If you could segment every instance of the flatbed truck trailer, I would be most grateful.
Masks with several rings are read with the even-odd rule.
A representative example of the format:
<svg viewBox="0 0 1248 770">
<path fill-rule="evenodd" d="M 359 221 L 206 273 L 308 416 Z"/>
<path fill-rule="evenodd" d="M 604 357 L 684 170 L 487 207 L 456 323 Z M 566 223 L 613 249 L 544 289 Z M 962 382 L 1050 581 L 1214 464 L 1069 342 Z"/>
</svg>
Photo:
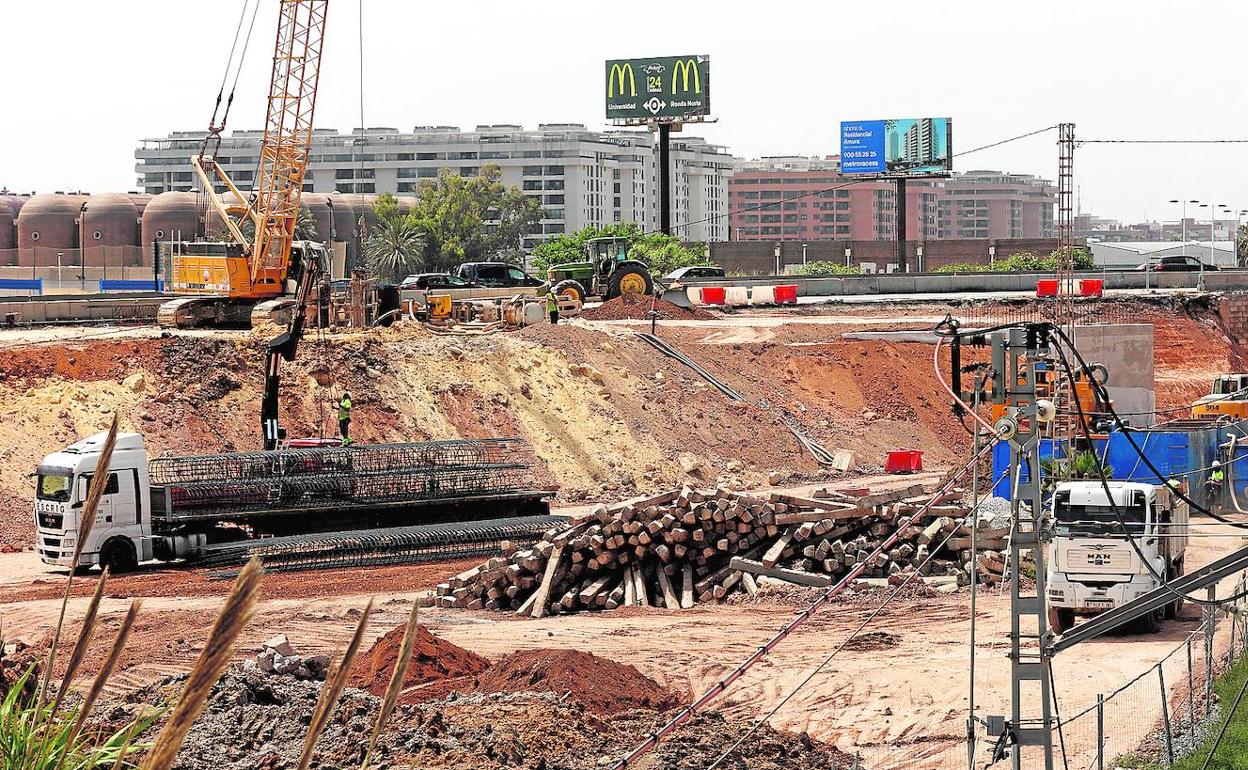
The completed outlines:
<svg viewBox="0 0 1248 770">
<path fill-rule="evenodd" d="M 138 433 L 119 433 L 107 472 L 106 485 L 93 525 L 76 564 L 71 564 L 81 528 L 80 517 L 91 483 L 96 483 L 98 462 L 108 434 L 99 433 L 45 457 L 37 468 L 34 512 L 37 554 L 43 562 L 77 569 L 100 565 L 120 573 L 152 559 L 166 561 L 199 559 L 214 545 L 242 540 L 318 532 L 330 532 L 548 514 L 550 492 L 534 488 L 527 444 L 510 438 L 294 449 L 148 459 L 144 438 Z"/>
</svg>

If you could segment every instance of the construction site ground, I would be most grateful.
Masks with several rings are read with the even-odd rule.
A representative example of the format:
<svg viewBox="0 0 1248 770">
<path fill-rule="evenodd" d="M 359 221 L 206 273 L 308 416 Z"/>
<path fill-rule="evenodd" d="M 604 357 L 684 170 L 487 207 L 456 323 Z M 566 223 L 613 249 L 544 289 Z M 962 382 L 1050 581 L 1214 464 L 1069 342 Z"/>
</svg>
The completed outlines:
<svg viewBox="0 0 1248 770">
<path fill-rule="evenodd" d="M 922 448 L 930 471 L 964 459 L 967 437 L 932 375 L 930 344 L 844 339 L 846 331 L 923 329 L 962 307 L 921 303 L 728 313 L 712 319 L 663 322 L 658 333 L 755 403 L 731 404 L 690 371 L 631 337 L 636 321 L 581 321 L 483 337 L 434 335 L 417 328 L 341 333 L 307 344 L 290 370 L 283 408 L 291 433 L 331 432 L 325 393 L 308 373 L 325 366 L 357 402 L 353 431 L 359 441 L 403 441 L 460 436 L 520 435 L 536 446 L 542 480 L 559 489 L 561 505 L 608 502 L 681 484 L 729 484 L 744 489 L 861 485 L 891 448 Z M 5 638 L 39 645 L 55 622 L 64 572 L 43 567 L 30 551 L 31 470 L 43 455 L 104 426 L 117 410 L 125 427 L 145 433 L 152 453 L 199 453 L 256 447 L 262 342 L 238 331 L 157 335 L 149 329 L 94 330 L 72 341 L 0 340 L 0 545 L 17 553 L 0 553 L 0 614 Z M 846 650 L 778 713 L 772 723 L 869 756 L 868 767 L 924 768 L 964 766 L 969 609 L 966 589 L 942 596 L 913 596 L 893 603 L 866 631 L 887 632 Z M 752 603 L 705 604 L 683 611 L 637 608 L 524 621 L 505 613 L 428 609 L 420 617 L 433 634 L 493 661 L 521 649 L 579 649 L 630 665 L 686 698 L 713 684 L 791 618 L 803 598 L 775 596 Z M 344 647 L 364 603 L 373 595 L 379 604 L 367 643 L 402 623 L 416 595 L 477 561 L 266 575 L 258 615 L 244 634 L 241 659 L 275 633 L 285 633 L 301 652 L 335 654 Z M 132 597 L 144 598 L 142 615 L 107 693 L 116 698 L 190 667 L 229 585 L 207 571 L 163 567 L 111 579 L 102 611 L 113 629 Z M 1218 373 L 1244 370 L 1242 347 L 1221 328 L 1214 305 L 1121 299 L 1106 305 L 1104 317 L 1155 323 L 1157 404 L 1160 409 L 1191 403 Z M 779 701 L 882 600 L 878 591 L 846 595 L 820 613 L 725 695 L 718 705 L 729 716 L 751 720 Z M 1200 622 L 1191 606 L 1158 635 L 1117 634 L 1064 652 L 1054 666 L 1063 710 L 1075 710 L 1160 660 Z M 1008 599 L 993 589 L 979 597 L 980 715 L 1008 710 Z M 759 399 L 792 412 L 824 447 L 854 450 L 860 472 L 822 470 Z M 1237 547 L 1235 538 L 1197 538 L 1189 551 L 1189 571 Z M 70 603 L 70 619 L 80 617 L 90 587 L 84 583 Z M 79 676 L 90 677 L 105 652 L 101 641 Z M 1027 307 L 1001 306 L 1003 316 L 1027 311 Z"/>
</svg>

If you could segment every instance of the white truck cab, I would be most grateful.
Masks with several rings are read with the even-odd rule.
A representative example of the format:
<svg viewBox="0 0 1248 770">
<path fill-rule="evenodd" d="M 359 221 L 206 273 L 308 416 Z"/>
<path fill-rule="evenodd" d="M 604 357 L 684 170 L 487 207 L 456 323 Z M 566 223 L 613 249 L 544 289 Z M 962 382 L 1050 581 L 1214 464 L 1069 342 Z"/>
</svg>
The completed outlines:
<svg viewBox="0 0 1248 770">
<path fill-rule="evenodd" d="M 1059 634 L 1073 626 L 1075 616 L 1094 614 L 1118 607 L 1160 586 L 1152 571 L 1170 580 L 1182 575 L 1188 534 L 1189 507 L 1169 487 L 1133 482 L 1107 482 L 1113 506 L 1100 480 L 1058 483 L 1053 496 L 1054 535 L 1048 560 L 1047 591 L 1050 627 Z M 1143 619 L 1146 630 L 1156 632 L 1164 620 L 1176 616 L 1183 601 L 1177 600 Z M 1145 565 L 1141 553 L 1153 569 Z"/>
<path fill-rule="evenodd" d="M 37 552 L 44 563 L 76 568 L 102 564 L 117 572 L 133 569 L 138 562 L 152 559 L 150 497 L 147 459 L 143 436 L 135 433 L 118 433 L 104 491 L 88 541 L 82 544 L 82 551 L 77 564 L 71 564 L 80 528 L 80 518 L 90 485 L 95 482 L 97 463 L 108 433 L 101 432 L 45 457 L 36 470 L 36 496 L 34 510 Z"/>
</svg>

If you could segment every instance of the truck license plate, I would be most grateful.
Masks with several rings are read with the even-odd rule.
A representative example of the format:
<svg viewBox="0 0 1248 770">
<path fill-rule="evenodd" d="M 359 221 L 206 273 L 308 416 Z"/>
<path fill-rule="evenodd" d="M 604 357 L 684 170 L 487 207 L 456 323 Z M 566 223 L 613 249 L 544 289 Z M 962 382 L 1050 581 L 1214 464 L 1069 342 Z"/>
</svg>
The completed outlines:
<svg viewBox="0 0 1248 770">
<path fill-rule="evenodd" d="M 1110 609 L 1115 605 L 1112 599 L 1089 599 L 1086 603 L 1089 608 L 1094 609 Z"/>
</svg>

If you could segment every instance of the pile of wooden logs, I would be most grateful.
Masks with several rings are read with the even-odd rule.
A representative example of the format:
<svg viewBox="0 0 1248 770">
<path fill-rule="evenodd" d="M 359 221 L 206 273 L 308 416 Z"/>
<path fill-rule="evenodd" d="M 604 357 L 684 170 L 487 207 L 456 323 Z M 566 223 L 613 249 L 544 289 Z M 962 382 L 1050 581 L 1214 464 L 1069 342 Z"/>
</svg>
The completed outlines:
<svg viewBox="0 0 1248 770">
<path fill-rule="evenodd" d="M 810 499 L 775 492 L 764 498 L 722 489 L 704 490 L 685 488 L 609 507 L 599 506 L 588 516 L 552 532 L 535 545 L 488 561 L 437 586 L 435 604 L 446 607 L 506 610 L 541 618 L 545 614 L 641 605 L 689 608 L 696 602 L 722 599 L 734 589 L 755 593 L 759 575 L 804 585 L 827 586 L 862 564 L 862 577 L 884 580 L 922 566 L 923 576 L 948 575 L 953 585 L 969 580 L 970 541 L 959 493 L 945 496 L 920 519 L 905 526 L 891 547 L 871 560 L 872 552 L 928 501 L 920 484 L 898 490 L 873 494 L 862 488 L 856 494 L 822 491 Z M 1003 546 L 1003 531 L 981 532 L 980 574 L 1001 576 L 1000 555 L 982 548 Z"/>
</svg>

